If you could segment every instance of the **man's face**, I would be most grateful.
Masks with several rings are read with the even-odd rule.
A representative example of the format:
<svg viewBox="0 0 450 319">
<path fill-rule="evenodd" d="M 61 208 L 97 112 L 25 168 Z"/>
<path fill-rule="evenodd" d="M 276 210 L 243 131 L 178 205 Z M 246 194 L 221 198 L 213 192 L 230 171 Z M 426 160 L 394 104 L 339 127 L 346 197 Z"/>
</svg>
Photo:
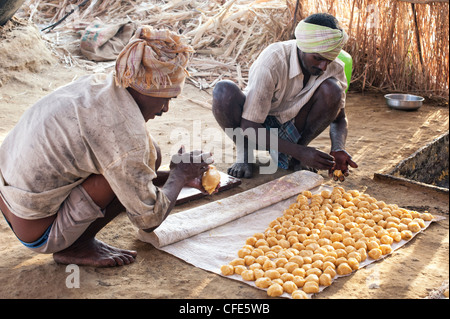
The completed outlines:
<svg viewBox="0 0 450 319">
<path fill-rule="evenodd" d="M 144 117 L 145 121 L 153 119 L 157 116 L 162 116 L 163 113 L 168 112 L 169 108 L 169 103 L 172 98 L 155 97 L 142 94 L 128 86 L 127 90 L 131 94 L 135 101 L 138 105 L 141 112 Z"/>
<path fill-rule="evenodd" d="M 163 116 L 161 115 L 169 110 L 169 103 L 171 99 L 172 98 L 166 98 L 152 97 L 148 96 L 147 99 L 148 106 L 147 113 L 148 119 L 153 119 L 157 116 Z"/>
<path fill-rule="evenodd" d="M 314 76 L 319 76 L 323 74 L 326 70 L 328 65 L 333 61 L 326 59 L 319 54 L 317 53 L 306 53 L 299 50 L 299 59 L 302 66 L 303 70 Z"/>
</svg>

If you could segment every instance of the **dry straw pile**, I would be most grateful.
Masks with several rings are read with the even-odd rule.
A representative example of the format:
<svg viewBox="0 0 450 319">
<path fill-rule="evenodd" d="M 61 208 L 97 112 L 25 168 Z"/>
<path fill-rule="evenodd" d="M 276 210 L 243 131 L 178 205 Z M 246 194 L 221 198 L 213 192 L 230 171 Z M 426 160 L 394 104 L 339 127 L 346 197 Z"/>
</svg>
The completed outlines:
<svg viewBox="0 0 450 319">
<path fill-rule="evenodd" d="M 344 49 L 352 55 L 354 65 L 351 89 L 362 91 L 370 89 L 385 92 L 406 92 L 448 101 L 449 89 L 449 0 L 229 0 L 217 0 L 213 1 L 199 0 L 148 1 L 138 0 L 129 1 L 105 0 L 67 0 L 61 1 L 27 0 L 21 13 L 41 27 L 57 22 L 74 8 L 75 12 L 50 32 L 60 36 L 82 30 L 97 17 L 106 23 L 119 22 L 130 19 L 141 24 L 148 24 L 158 28 L 168 28 L 185 35 L 196 50 L 196 54 L 191 64 L 191 81 L 200 88 L 212 87 L 220 79 L 232 79 L 242 87 L 246 85 L 249 66 L 269 43 L 291 39 L 295 23 L 315 12 L 328 12 L 336 16 L 350 36 L 350 40 Z"/>
</svg>

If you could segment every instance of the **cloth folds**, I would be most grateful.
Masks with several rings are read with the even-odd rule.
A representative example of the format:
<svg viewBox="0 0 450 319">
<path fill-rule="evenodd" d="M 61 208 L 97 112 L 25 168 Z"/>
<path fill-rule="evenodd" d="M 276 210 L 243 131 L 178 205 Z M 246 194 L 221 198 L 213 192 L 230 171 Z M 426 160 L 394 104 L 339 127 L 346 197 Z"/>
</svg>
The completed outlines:
<svg viewBox="0 0 450 319">
<path fill-rule="evenodd" d="M 116 61 L 116 83 L 122 87 L 131 87 L 141 93 L 148 96 L 169 98 L 179 95 L 184 84 L 185 78 L 188 74 L 186 67 L 193 51 L 192 47 L 184 43 L 182 36 L 168 30 L 156 30 L 149 26 L 143 26 L 138 28 L 135 34 L 119 55 Z"/>
<path fill-rule="evenodd" d="M 335 29 L 302 21 L 296 26 L 295 35 L 298 48 L 306 53 L 318 53 L 325 58 L 329 60 L 335 60 L 348 40 L 348 36 L 344 30 Z"/>
</svg>

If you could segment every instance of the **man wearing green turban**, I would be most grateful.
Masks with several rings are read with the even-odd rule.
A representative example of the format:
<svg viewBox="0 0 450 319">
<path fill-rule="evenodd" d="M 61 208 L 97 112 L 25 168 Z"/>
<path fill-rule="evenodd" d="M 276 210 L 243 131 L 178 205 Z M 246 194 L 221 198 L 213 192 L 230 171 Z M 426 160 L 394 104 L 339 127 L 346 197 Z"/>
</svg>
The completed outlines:
<svg viewBox="0 0 450 319">
<path fill-rule="evenodd" d="M 296 39 L 271 44 L 263 50 L 250 69 L 247 87 L 242 91 L 231 81 L 222 81 L 216 84 L 213 93 L 213 113 L 218 123 L 235 140 L 237 152 L 237 161 L 227 170 L 230 175 L 249 178 L 253 175 L 253 165 L 254 161 L 252 145 L 269 150 L 278 167 L 285 169 L 326 169 L 331 177 L 336 170 L 344 173 L 339 178 L 342 182 L 349 173 L 348 167 L 358 167 L 345 149 L 348 126 L 345 111 L 345 93 L 347 82 L 344 71 L 344 63 L 337 58 L 348 39 L 347 33 L 339 27 L 337 19 L 330 14 L 318 13 L 310 16 L 300 22 L 295 31 Z M 331 152 L 329 154 L 307 145 L 325 130 L 330 125 Z M 272 143 L 270 138 L 269 129 L 277 129 L 278 135 Z M 243 138 L 244 143 L 236 143 Z M 256 134 L 248 134 L 252 130 Z"/>
</svg>

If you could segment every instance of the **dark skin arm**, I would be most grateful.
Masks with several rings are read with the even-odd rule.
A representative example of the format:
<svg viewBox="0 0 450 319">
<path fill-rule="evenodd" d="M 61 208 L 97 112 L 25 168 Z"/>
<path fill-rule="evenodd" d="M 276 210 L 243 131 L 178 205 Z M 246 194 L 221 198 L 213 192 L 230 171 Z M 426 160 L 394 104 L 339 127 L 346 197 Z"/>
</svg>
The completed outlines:
<svg viewBox="0 0 450 319">
<path fill-rule="evenodd" d="M 336 180 L 344 181 L 349 174 L 348 166 L 353 168 L 357 168 L 358 166 L 352 159 L 350 155 L 345 151 L 345 144 L 347 136 L 348 128 L 348 123 L 345 112 L 345 109 L 341 109 L 341 110 L 336 118 L 330 125 L 330 138 L 332 143 L 330 155 L 332 155 L 335 159 L 335 165 L 329 171 L 329 176 L 332 177 Z M 341 170 L 343 174 L 339 178 L 333 175 L 334 170 Z"/>
<path fill-rule="evenodd" d="M 184 151 L 184 147 L 182 147 L 177 154 L 173 156 L 170 166 L 170 171 L 163 174 L 168 174 L 166 182 L 164 184 L 160 189 L 166 196 L 170 202 L 170 204 L 161 222 L 166 219 L 169 214 L 172 210 L 176 203 L 177 198 L 182 188 L 187 184 L 192 184 L 192 182 L 200 177 L 208 169 L 208 165 L 212 163 L 212 153 L 204 153 L 197 151 L 186 153 Z M 157 226 L 143 230 L 146 232 L 153 232 L 158 226 Z M 200 183 L 199 188 L 202 187 Z"/>
<path fill-rule="evenodd" d="M 301 145 L 290 142 L 277 137 L 278 143 L 278 151 L 290 155 L 299 160 L 303 164 L 318 169 L 330 169 L 334 166 L 335 162 L 333 157 L 326 153 L 311 147 Z M 241 126 L 244 131 L 248 128 L 255 129 L 256 135 L 256 141 L 259 138 L 258 133 L 258 128 L 263 128 L 265 127 L 261 124 L 246 120 L 247 119 L 241 119 Z M 270 135 L 266 133 L 266 146 L 270 146 Z"/>
</svg>

